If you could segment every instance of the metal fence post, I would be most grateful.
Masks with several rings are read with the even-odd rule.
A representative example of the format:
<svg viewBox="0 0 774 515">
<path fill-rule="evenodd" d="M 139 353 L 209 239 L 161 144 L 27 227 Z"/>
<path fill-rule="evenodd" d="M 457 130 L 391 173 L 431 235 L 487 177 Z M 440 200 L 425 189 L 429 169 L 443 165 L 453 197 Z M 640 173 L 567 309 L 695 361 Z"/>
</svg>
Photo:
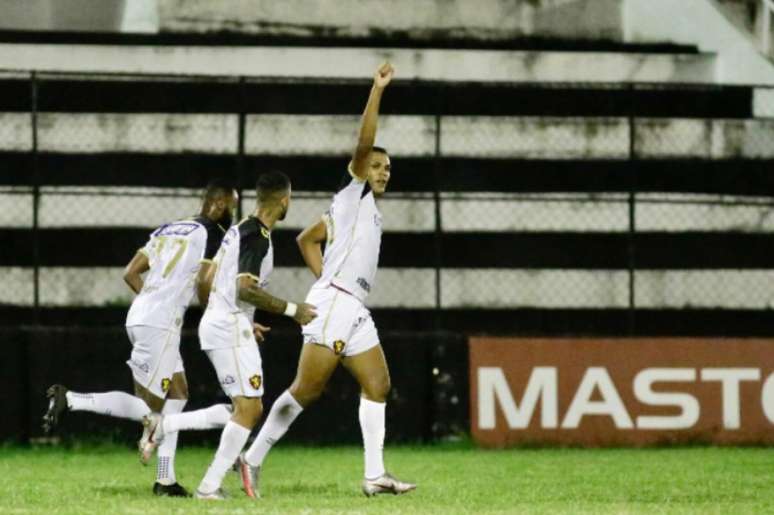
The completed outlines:
<svg viewBox="0 0 774 515">
<path fill-rule="evenodd" d="M 628 274 L 628 292 L 627 331 L 630 336 L 634 335 L 636 328 L 636 276 L 635 272 L 636 260 L 636 210 L 637 170 L 636 127 L 635 111 L 632 102 L 634 98 L 634 85 L 629 84 L 630 111 L 628 119 L 629 127 L 629 144 L 628 159 L 629 163 L 628 228 L 627 262 Z"/>
<path fill-rule="evenodd" d="M 243 210 L 242 205 L 243 199 L 242 197 L 243 189 L 245 150 L 245 128 L 246 118 L 244 101 L 245 99 L 245 85 L 246 81 L 244 76 L 240 76 L 238 81 L 239 97 L 238 130 L 238 147 L 236 159 L 235 181 L 238 195 L 239 195 L 239 202 L 237 205 L 237 221 L 241 220 L 243 216 Z"/>
<path fill-rule="evenodd" d="M 30 105 L 31 127 L 31 152 L 30 156 L 32 189 L 33 193 L 32 218 L 33 290 L 33 322 L 36 327 L 41 322 L 40 305 L 40 226 L 39 218 L 40 204 L 40 182 L 38 156 L 38 81 L 36 72 L 32 71 L 30 75 Z M 29 331 L 28 336 L 22 344 L 20 355 L 21 385 L 21 397 L 26 401 L 22 403 L 22 430 L 21 441 L 25 443 L 29 442 L 32 434 L 30 422 L 31 414 L 30 410 L 31 386 L 30 346 L 34 337 L 35 331 Z"/>
<path fill-rule="evenodd" d="M 435 329 L 440 330 L 442 326 L 442 290 L 441 279 L 442 257 L 442 238 L 443 234 L 440 191 L 441 187 L 441 104 L 439 103 L 436 110 L 435 121 L 434 159 L 433 172 L 433 191 L 435 222 L 434 231 L 434 241 L 435 289 Z M 436 98 L 442 98 L 440 91 Z"/>
<path fill-rule="evenodd" d="M 38 85 L 36 72 L 32 71 L 30 77 L 30 95 L 31 103 L 30 107 L 31 123 L 31 170 L 33 193 L 33 225 L 32 229 L 33 275 L 33 289 L 34 323 L 38 325 L 40 316 L 40 246 L 39 223 L 40 193 L 40 183 L 38 159 Z"/>
</svg>

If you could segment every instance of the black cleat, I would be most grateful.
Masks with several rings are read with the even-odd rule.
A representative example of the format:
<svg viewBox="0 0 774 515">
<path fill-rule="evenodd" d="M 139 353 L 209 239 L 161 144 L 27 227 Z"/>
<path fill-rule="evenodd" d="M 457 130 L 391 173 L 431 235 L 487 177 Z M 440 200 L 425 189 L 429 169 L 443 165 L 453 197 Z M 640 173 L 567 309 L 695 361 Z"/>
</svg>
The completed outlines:
<svg viewBox="0 0 774 515">
<path fill-rule="evenodd" d="M 66 396 L 68 390 L 64 385 L 55 384 L 48 388 L 46 392 L 46 396 L 49 401 L 48 409 L 43 418 L 43 422 L 42 426 L 45 433 L 48 434 L 57 426 L 63 413 L 68 410 L 68 406 Z"/>
<path fill-rule="evenodd" d="M 181 497 L 193 497 L 184 487 L 177 483 L 170 485 L 164 485 L 160 483 L 156 482 L 153 486 L 153 491 L 154 495 L 158 496 Z"/>
</svg>

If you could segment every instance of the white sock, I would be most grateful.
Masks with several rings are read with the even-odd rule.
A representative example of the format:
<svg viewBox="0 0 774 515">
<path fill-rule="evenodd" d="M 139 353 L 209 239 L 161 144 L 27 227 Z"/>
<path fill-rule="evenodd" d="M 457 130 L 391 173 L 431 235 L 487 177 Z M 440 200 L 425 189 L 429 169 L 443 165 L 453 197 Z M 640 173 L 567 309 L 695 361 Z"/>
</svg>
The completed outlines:
<svg viewBox="0 0 774 515">
<path fill-rule="evenodd" d="M 157 467 L 157 482 L 164 485 L 171 485 L 176 483 L 176 477 L 174 463 L 179 432 L 173 432 L 165 436 L 158 448 Z M 162 410 L 162 414 L 166 416 L 172 414 L 181 413 L 188 399 L 167 399 Z"/>
<path fill-rule="evenodd" d="M 183 430 L 201 430 L 221 428 L 227 424 L 231 417 L 232 413 L 229 405 L 223 404 L 218 404 L 203 409 L 174 414 L 166 415 L 163 420 L 163 430 L 165 434 L 168 434 Z"/>
<path fill-rule="evenodd" d="M 199 491 L 205 493 L 210 493 L 220 488 L 224 477 L 227 472 L 233 465 L 247 441 L 250 433 L 250 430 L 230 420 L 224 428 L 219 445 L 214 458 L 199 486 Z"/>
<path fill-rule="evenodd" d="M 274 444 L 282 437 L 299 414 L 303 411 L 303 407 L 294 399 L 290 393 L 286 390 L 274 403 L 266 420 L 257 436 L 248 450 L 245 454 L 245 459 L 247 463 L 253 466 L 261 466 L 267 454 Z"/>
<path fill-rule="evenodd" d="M 365 478 L 370 479 L 375 479 L 383 475 L 385 471 L 383 459 L 383 447 L 385 435 L 385 411 L 386 403 L 379 403 L 360 397 L 359 418 L 364 446 L 365 470 Z"/>
<path fill-rule="evenodd" d="M 109 416 L 128 419 L 136 421 L 141 421 L 143 417 L 152 411 L 143 400 L 139 398 L 124 392 L 115 391 L 102 393 L 80 393 L 68 391 L 66 397 L 69 409 L 73 411 L 87 411 Z"/>
</svg>

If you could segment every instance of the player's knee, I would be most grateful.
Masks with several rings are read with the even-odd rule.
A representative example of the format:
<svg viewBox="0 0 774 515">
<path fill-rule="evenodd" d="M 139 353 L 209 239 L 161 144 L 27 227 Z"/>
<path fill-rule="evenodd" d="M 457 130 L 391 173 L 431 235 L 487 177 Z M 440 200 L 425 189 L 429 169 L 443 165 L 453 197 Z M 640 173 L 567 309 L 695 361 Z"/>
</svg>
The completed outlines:
<svg viewBox="0 0 774 515">
<path fill-rule="evenodd" d="M 375 402 L 385 402 L 391 387 L 390 378 L 386 375 L 382 377 L 369 378 L 366 384 L 362 385 L 363 395 L 368 399 Z"/>
<path fill-rule="evenodd" d="M 185 381 L 177 383 L 173 381 L 172 386 L 169 391 L 167 397 L 169 399 L 183 400 L 187 400 L 189 397 L 188 385 Z"/>
<path fill-rule="evenodd" d="M 302 406 L 306 408 L 320 397 L 324 388 L 324 383 L 302 382 L 296 380 L 289 389 L 290 393 L 297 402 Z"/>
<path fill-rule="evenodd" d="M 233 405 L 234 409 L 232 419 L 237 423 L 247 428 L 253 428 L 261 418 L 263 410 L 262 402 L 260 398 L 242 398 L 238 400 L 235 399 Z"/>
<path fill-rule="evenodd" d="M 263 409 L 262 404 L 258 398 L 258 402 L 252 403 L 249 414 L 250 418 L 251 426 L 255 427 L 261 418 L 263 413 Z"/>
</svg>

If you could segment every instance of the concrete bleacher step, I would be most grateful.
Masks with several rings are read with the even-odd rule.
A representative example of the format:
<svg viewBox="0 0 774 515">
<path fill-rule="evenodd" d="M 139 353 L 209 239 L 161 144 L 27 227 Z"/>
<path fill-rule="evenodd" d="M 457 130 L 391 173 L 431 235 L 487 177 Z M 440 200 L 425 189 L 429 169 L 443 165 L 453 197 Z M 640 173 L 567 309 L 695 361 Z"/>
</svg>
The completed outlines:
<svg viewBox="0 0 774 515">
<path fill-rule="evenodd" d="M 713 53 L 661 53 L 481 50 L 381 48 L 270 47 L 123 45 L 0 43 L 0 68 L 19 70 L 62 71 L 85 73 L 145 73 L 211 76 L 221 75 L 305 79 L 366 79 L 381 61 L 389 60 L 395 64 L 400 78 L 412 80 L 518 82 L 668 82 L 714 83 L 716 60 Z"/>
<path fill-rule="evenodd" d="M 441 120 L 441 152 L 444 157 L 534 159 L 625 159 L 630 155 L 630 120 L 623 117 L 454 116 L 443 116 Z M 38 149 L 43 152 L 70 153 L 114 153 L 129 152 L 159 154 L 194 152 L 206 154 L 234 154 L 238 146 L 238 116 L 222 114 L 199 115 L 175 114 L 40 113 L 37 118 Z M 770 143 L 774 130 L 774 120 L 757 120 L 661 118 L 638 118 L 633 121 L 637 157 L 648 158 L 761 159 L 774 157 L 774 148 Z M 350 152 L 359 117 L 355 115 L 247 115 L 245 129 L 245 151 L 249 155 L 345 156 Z M 433 116 L 387 115 L 381 117 L 379 141 L 398 157 L 428 157 L 436 154 L 435 120 Z M 24 151 L 32 148 L 30 115 L 21 113 L 0 113 L 0 151 Z"/>
</svg>

